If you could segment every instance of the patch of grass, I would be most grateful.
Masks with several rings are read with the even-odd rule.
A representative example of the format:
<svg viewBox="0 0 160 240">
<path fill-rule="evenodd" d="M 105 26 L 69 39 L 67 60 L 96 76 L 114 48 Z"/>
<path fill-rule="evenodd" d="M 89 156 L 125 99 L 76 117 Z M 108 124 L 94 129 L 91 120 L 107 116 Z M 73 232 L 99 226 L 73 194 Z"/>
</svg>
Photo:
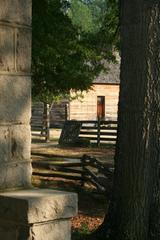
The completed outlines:
<svg viewBox="0 0 160 240">
<path fill-rule="evenodd" d="M 72 236 L 72 240 L 84 240 L 84 238 L 85 236 L 90 234 L 91 233 L 89 229 L 87 224 L 83 224 L 80 229 L 77 229 L 73 231 Z"/>
<path fill-rule="evenodd" d="M 104 149 L 103 148 L 111 149 L 115 149 L 115 144 L 111 143 L 101 143 L 100 146 L 97 146 L 97 143 L 92 142 L 90 145 L 91 148 L 95 148 L 102 149 L 100 148 Z"/>
</svg>

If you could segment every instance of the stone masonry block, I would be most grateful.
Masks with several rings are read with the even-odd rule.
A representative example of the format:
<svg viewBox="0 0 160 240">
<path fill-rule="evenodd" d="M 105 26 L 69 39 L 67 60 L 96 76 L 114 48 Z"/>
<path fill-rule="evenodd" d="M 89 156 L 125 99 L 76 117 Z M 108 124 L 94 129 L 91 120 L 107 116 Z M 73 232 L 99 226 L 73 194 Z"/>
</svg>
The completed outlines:
<svg viewBox="0 0 160 240">
<path fill-rule="evenodd" d="M 17 225 L 16 223 L 10 222 L 6 222 L 0 221 L 0 239 L 5 240 L 70 240 L 71 238 L 71 224 L 69 220 L 69 219 L 65 220 L 59 220 L 50 222 L 46 222 L 37 224 L 29 225 Z"/>
<path fill-rule="evenodd" d="M 30 147 L 31 141 L 30 130 L 30 126 L 28 125 L 14 125 L 12 126 L 0 126 L 0 164 L 17 162 L 18 161 L 30 161 Z"/>
<path fill-rule="evenodd" d="M 15 69 L 14 58 L 14 39 L 14 29 L 10 27 L 8 27 L 0 26 L 0 71 L 13 71 Z M 1 6 L 0 8 L 1 10 Z"/>
<path fill-rule="evenodd" d="M 0 118 L 0 124 L 3 123 L 7 123 L 12 122 L 28 124 L 30 123 L 31 111 L 31 84 L 30 77 L 11 76 L 7 76 L 3 75 L 4 76 L 0 76 L 0 87 L 1 91 L 0 98 L 0 113 L 1 111 Z"/>
<path fill-rule="evenodd" d="M 26 72 L 30 73 L 31 69 L 31 31 L 27 29 L 18 29 L 17 32 L 17 46 L 16 61 L 17 71 L 20 72 Z"/>
<path fill-rule="evenodd" d="M 32 4 L 30 3 L 33 1 L 29 0 L 1 0 L 0 15 L 0 21 L 4 21 L 18 23 L 22 24 L 31 25 L 31 8 Z"/>
<path fill-rule="evenodd" d="M 77 195 L 73 193 L 63 192 L 52 190 L 43 190 L 33 189 L 31 190 L 24 190 L 5 193 L 0 193 L 0 219 L 4 219 L 5 221 L 9 221 L 18 223 L 23 224 L 30 224 L 47 222 L 59 219 L 67 219 L 73 217 L 77 212 Z"/>
<path fill-rule="evenodd" d="M 71 238 L 71 224 L 69 220 L 58 220 L 60 221 L 55 221 L 43 224 L 39 224 L 33 225 L 32 229 L 31 227 L 30 239 L 41 240 L 45 240 L 43 239 L 50 240 L 70 240 Z"/>
<path fill-rule="evenodd" d="M 30 126 L 28 125 L 12 125 L 14 126 L 10 127 L 10 143 L 11 149 L 10 147 L 11 157 L 10 159 L 12 162 L 17 161 L 22 161 L 27 160 L 25 161 L 30 161 L 30 151 L 31 141 Z"/>
<path fill-rule="evenodd" d="M 70 218 L 74 216 L 77 212 L 77 195 L 73 193 L 63 192 L 52 190 L 47 190 L 31 189 L 29 190 L 22 190 L 4 193 L 0 193 L 0 206 L 1 204 L 0 213 L 0 239 L 11 240 L 71 240 L 71 225 Z"/>
<path fill-rule="evenodd" d="M 0 164 L 0 190 L 10 189 L 26 187 L 30 187 L 31 185 L 31 175 L 32 171 L 31 164 L 30 162 L 24 162 L 22 163 L 11 163 L 13 164 L 8 163 L 4 164 Z"/>
<path fill-rule="evenodd" d="M 9 127 L 1 126 L 0 127 L 0 163 L 4 163 L 9 161 L 8 160 L 10 159 L 10 131 Z"/>
<path fill-rule="evenodd" d="M 17 240 L 17 226 L 13 226 L 12 224 L 7 224 L 2 221 L 0 221 L 0 239 L 5 240 Z"/>
</svg>

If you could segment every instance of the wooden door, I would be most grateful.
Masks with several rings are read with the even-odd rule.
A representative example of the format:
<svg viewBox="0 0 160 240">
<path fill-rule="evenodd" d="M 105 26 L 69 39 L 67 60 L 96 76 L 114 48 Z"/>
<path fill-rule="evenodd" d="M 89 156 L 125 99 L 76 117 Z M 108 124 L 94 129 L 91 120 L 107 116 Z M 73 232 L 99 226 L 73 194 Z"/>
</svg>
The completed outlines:
<svg viewBox="0 0 160 240">
<path fill-rule="evenodd" d="M 98 96 L 97 99 L 97 118 L 101 119 L 105 119 L 105 97 L 103 96 Z"/>
</svg>

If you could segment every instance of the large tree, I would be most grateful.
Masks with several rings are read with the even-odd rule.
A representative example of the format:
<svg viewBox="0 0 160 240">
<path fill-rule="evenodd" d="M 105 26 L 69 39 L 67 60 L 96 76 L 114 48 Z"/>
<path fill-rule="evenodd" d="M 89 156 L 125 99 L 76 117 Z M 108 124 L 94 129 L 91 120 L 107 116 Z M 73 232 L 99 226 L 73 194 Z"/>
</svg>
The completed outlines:
<svg viewBox="0 0 160 240">
<path fill-rule="evenodd" d="M 160 240 L 160 194 L 159 173 L 160 151 L 160 4 L 159 0 L 121 0 L 120 12 L 121 34 L 121 80 L 119 106 L 118 129 L 118 136 L 116 148 L 115 163 L 115 169 L 113 193 L 108 213 L 102 225 L 89 239 L 114 240 Z"/>
</svg>

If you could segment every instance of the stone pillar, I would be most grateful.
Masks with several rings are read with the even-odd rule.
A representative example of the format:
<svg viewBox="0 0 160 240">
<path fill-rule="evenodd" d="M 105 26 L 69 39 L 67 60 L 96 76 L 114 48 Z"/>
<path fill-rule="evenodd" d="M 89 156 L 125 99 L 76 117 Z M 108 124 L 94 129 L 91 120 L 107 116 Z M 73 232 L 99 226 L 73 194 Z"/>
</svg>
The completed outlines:
<svg viewBox="0 0 160 240">
<path fill-rule="evenodd" d="M 0 239 L 9 240 L 71 240 L 71 229 L 70 218 L 76 214 L 77 210 L 77 195 L 70 193 L 66 193 L 50 190 L 41 190 L 31 189 L 30 135 L 31 92 L 31 2 L 31 1 L 32 0 L 0 0 L 0 192 Z"/>
<path fill-rule="evenodd" d="M 27 187 L 30 183 L 31 175 L 30 152 L 30 130 L 31 94 L 31 49 L 31 0 L 0 0 L 0 189 Z"/>
</svg>

